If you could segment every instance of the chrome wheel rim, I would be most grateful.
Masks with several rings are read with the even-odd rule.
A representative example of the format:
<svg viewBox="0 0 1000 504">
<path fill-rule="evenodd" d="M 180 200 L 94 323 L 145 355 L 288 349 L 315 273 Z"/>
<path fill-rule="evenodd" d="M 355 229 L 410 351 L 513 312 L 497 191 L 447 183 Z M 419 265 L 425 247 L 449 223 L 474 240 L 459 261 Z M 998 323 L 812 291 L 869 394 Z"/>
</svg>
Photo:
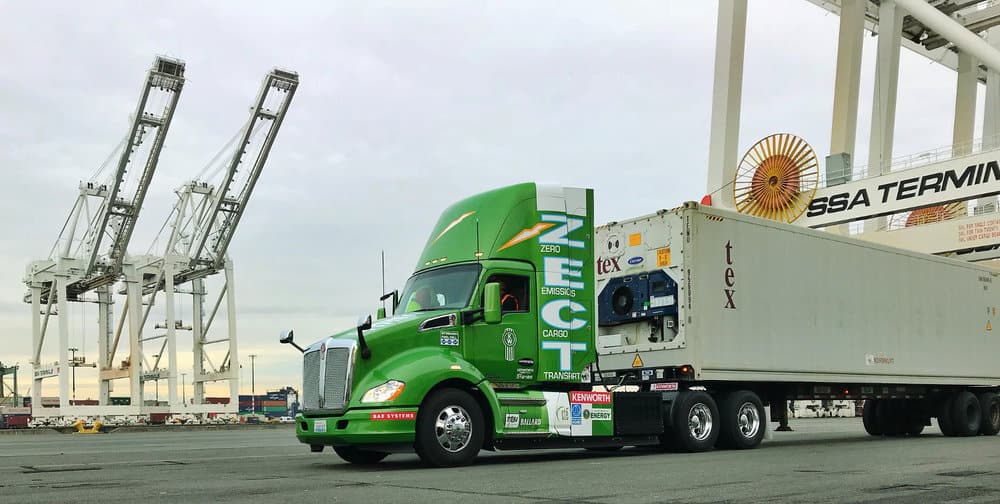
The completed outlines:
<svg viewBox="0 0 1000 504">
<path fill-rule="evenodd" d="M 457 405 L 451 405 L 442 409 L 437 416 L 435 422 L 435 432 L 439 445 L 445 450 L 453 453 L 458 452 L 465 448 L 469 443 L 472 433 L 471 417 L 465 409 Z"/>
<path fill-rule="evenodd" d="M 689 433 L 692 438 L 698 441 L 703 441 L 707 439 L 712 431 L 713 425 L 713 421 L 710 409 L 703 403 L 698 403 L 691 408 L 688 417 Z"/>
<path fill-rule="evenodd" d="M 755 437 L 759 430 L 760 426 L 760 417 L 759 412 L 755 405 L 751 402 L 747 402 L 742 404 L 738 410 L 737 417 L 738 427 L 742 435 L 746 438 L 751 438 Z"/>
</svg>

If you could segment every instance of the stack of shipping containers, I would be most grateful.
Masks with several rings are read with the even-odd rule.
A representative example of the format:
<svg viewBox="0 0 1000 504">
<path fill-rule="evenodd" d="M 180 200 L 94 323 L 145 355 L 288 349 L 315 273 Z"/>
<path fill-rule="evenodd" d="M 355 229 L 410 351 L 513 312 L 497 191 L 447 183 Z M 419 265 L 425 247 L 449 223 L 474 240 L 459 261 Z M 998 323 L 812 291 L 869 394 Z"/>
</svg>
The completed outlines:
<svg viewBox="0 0 1000 504">
<path fill-rule="evenodd" d="M 256 414 L 271 418 L 294 415 L 297 411 L 298 407 L 298 399 L 297 392 L 290 387 L 288 387 L 275 391 L 270 391 L 265 394 L 253 396 L 251 395 L 239 395 L 239 413 L 242 415 Z"/>
</svg>

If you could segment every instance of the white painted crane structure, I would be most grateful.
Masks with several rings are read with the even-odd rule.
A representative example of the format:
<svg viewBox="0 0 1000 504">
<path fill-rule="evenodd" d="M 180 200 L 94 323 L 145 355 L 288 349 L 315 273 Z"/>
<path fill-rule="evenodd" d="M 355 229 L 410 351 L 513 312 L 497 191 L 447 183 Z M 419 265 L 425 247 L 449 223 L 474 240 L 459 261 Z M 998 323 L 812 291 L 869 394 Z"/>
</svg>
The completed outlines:
<svg viewBox="0 0 1000 504">
<path fill-rule="evenodd" d="M 810 197 L 788 196 L 787 202 L 796 201 L 802 211 L 782 220 L 843 233 L 850 222 L 864 222 L 864 232 L 857 237 L 923 252 L 950 255 L 968 260 L 1000 259 L 1000 216 L 997 212 L 996 197 L 1000 190 L 1000 3 L 991 0 L 808 0 L 814 4 L 840 16 L 840 22 L 831 129 L 831 152 L 825 156 L 824 180 Z M 747 5 L 746 0 L 721 0 L 718 22 L 708 184 L 715 205 L 739 209 L 746 204 L 751 188 L 733 190 L 743 168 L 737 157 Z M 893 141 L 900 48 L 904 47 L 956 71 L 957 79 L 952 146 L 903 158 L 893 158 Z M 862 38 L 866 29 L 878 35 L 872 125 L 867 169 L 853 164 L 860 84 Z M 977 86 L 980 81 L 986 84 L 983 139 L 973 140 Z M 781 182 L 797 191 L 803 181 L 797 174 Z M 764 195 L 765 179 L 743 183 L 746 188 L 756 182 L 759 195 Z M 780 177 L 772 177 L 771 185 L 776 189 Z M 754 159 L 758 167 L 765 166 L 765 159 Z M 751 152 L 749 158 L 764 158 Z"/>
<path fill-rule="evenodd" d="M 116 150 L 89 180 L 80 184 L 80 193 L 48 258 L 31 262 L 27 268 L 25 280 L 28 290 L 25 300 L 31 304 L 32 330 L 32 401 L 38 416 L 44 414 L 54 416 L 73 414 L 70 402 L 70 367 L 82 363 L 77 359 L 69 359 L 69 302 L 97 303 L 99 318 L 99 347 L 103 350 L 109 342 L 112 307 L 111 288 L 121 277 L 127 249 L 148 188 L 153 177 L 185 80 L 183 61 L 158 56 L 147 74 L 136 109 L 132 116 L 127 134 Z M 59 407 L 41 411 L 42 381 L 50 378 L 59 380 Z M 57 320 L 57 360 L 51 362 L 44 352 L 50 320 L 54 315 Z M 107 352 L 100 351 L 97 364 L 103 369 L 113 366 L 113 360 Z M 137 374 L 127 357 L 121 371 L 127 374 Z"/>
<path fill-rule="evenodd" d="M 168 404 L 163 412 L 199 414 L 217 412 L 237 412 L 239 390 L 239 372 L 233 263 L 226 253 L 263 169 L 298 85 L 298 74 L 274 68 L 265 78 L 247 122 L 241 130 L 227 163 L 217 167 L 212 163 L 199 175 L 209 175 L 209 179 L 196 178 L 177 189 L 178 199 L 162 230 L 170 230 L 162 255 L 136 256 L 125 268 L 125 310 L 118 325 L 117 343 L 127 315 L 129 322 L 131 345 L 144 371 L 132 377 L 141 397 L 146 382 L 166 379 Z M 184 404 L 178 391 L 178 331 L 191 331 L 193 345 L 192 404 Z M 205 384 L 216 381 L 229 381 L 229 405 L 205 404 Z M 206 311 L 208 292 L 205 279 L 219 273 L 223 276 L 219 292 Z M 177 295 L 191 295 L 191 318 L 187 322 L 179 316 Z M 162 293 L 163 319 L 150 328 L 148 320 Z M 226 327 L 217 337 L 211 330 L 219 325 L 217 315 L 224 302 Z M 102 401 L 108 397 L 107 383 L 117 377 L 110 371 L 101 378 Z M 145 352 L 146 344 L 154 344 L 155 352 Z M 222 347 L 213 361 L 211 350 Z"/>
</svg>

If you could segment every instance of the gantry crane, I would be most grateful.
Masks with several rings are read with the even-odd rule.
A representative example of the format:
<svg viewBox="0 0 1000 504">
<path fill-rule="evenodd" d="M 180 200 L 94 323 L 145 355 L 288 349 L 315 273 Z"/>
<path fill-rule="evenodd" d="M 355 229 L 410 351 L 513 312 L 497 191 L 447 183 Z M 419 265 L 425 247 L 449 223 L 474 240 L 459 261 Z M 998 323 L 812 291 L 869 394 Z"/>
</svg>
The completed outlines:
<svg viewBox="0 0 1000 504">
<path fill-rule="evenodd" d="M 29 291 L 24 300 L 31 303 L 33 341 L 31 361 L 33 368 L 32 404 L 40 404 L 43 378 L 59 378 L 60 408 L 64 413 L 69 406 L 69 338 L 68 301 L 96 302 L 99 307 L 99 346 L 106 347 L 112 308 L 111 287 L 121 276 L 126 250 L 159 158 L 184 82 L 185 63 L 176 59 L 156 57 L 146 77 L 136 109 L 131 118 L 128 133 L 117 149 L 89 180 L 80 184 L 80 193 L 48 258 L 30 263 L 25 278 Z M 42 351 L 51 315 L 58 315 L 59 359 L 54 365 L 42 362 Z M 85 298 L 87 292 L 96 292 L 96 299 Z M 108 365 L 101 351 L 100 366 Z M 117 161 L 113 166 L 108 164 L 117 154 Z M 97 212 L 91 213 L 92 204 Z"/>
<path fill-rule="evenodd" d="M 230 380 L 230 408 L 235 412 L 239 390 L 239 366 L 233 368 L 230 363 L 238 360 L 236 335 L 232 264 L 227 255 L 227 250 L 268 157 L 298 84 L 297 73 L 276 69 L 266 76 L 250 115 L 230 158 L 218 180 L 192 180 L 177 190 L 178 200 L 163 227 L 170 230 L 163 254 L 136 257 L 125 269 L 125 306 L 111 350 L 113 354 L 121 335 L 126 315 L 129 319 L 131 347 L 144 371 L 132 376 L 134 388 L 141 398 L 144 382 L 167 378 L 170 409 L 176 410 L 179 405 L 177 383 L 178 374 L 176 332 L 189 329 L 193 335 L 193 405 L 184 407 L 190 413 L 208 413 L 208 409 L 198 407 L 204 402 L 204 383 L 213 381 Z M 205 315 L 206 277 L 224 272 L 224 281 L 207 320 Z M 187 326 L 177 315 L 175 296 L 179 293 L 192 294 L 192 321 Z M 207 337 L 224 299 L 227 303 L 226 318 L 228 325 L 226 336 L 212 339 Z M 165 330 L 151 335 L 146 323 L 161 291 L 164 297 L 164 322 L 155 324 L 153 330 Z M 228 350 L 218 363 L 213 362 L 206 351 L 207 346 L 228 343 Z M 102 401 L 107 399 L 109 380 L 121 377 L 120 371 L 109 369 L 102 374 Z M 163 339 L 158 351 L 148 359 L 142 349 L 144 343 Z M 190 290 L 181 292 L 176 287 L 190 282 Z M 160 363 L 166 356 L 167 368 L 161 370 Z"/>
</svg>

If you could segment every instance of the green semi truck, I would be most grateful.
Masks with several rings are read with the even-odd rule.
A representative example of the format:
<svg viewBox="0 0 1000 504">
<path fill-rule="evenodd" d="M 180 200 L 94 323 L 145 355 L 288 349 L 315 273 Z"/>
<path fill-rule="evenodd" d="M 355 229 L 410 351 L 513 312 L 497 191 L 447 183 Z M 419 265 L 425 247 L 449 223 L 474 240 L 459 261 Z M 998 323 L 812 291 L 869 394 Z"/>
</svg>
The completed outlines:
<svg viewBox="0 0 1000 504">
<path fill-rule="evenodd" d="M 303 352 L 302 412 L 296 416 L 296 436 L 316 453 L 330 445 L 342 459 L 358 464 L 377 463 L 390 453 L 415 451 L 430 466 L 456 466 L 471 463 L 480 450 L 555 448 L 611 449 L 649 445 L 688 451 L 757 447 L 765 436 L 769 404 L 773 420 L 782 420 L 788 399 L 866 399 L 864 426 L 873 435 L 914 436 L 936 416 L 945 435 L 996 434 L 1000 429 L 999 373 L 990 356 L 1000 351 L 1000 343 L 988 337 L 998 299 L 992 291 L 997 273 L 986 267 L 886 247 L 694 204 L 594 228 L 593 190 L 523 183 L 475 195 L 448 207 L 432 230 L 413 274 L 400 292 L 390 293 L 392 312 L 363 317 L 355 328 L 300 348 L 289 330 L 280 339 Z M 949 293 L 929 305 L 909 296 L 923 289 Z M 955 356 L 935 350 L 945 338 L 952 349 L 974 344 L 977 351 Z"/>
</svg>

